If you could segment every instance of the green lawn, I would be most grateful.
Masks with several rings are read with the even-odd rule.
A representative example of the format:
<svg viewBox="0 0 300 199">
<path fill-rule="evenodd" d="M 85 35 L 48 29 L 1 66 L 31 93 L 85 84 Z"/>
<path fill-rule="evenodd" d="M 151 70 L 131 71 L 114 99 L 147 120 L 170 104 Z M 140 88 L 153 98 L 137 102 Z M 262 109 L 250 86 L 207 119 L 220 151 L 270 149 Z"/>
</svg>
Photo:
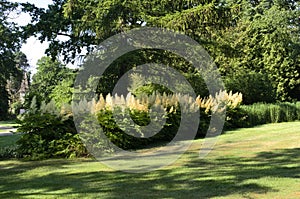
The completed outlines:
<svg viewBox="0 0 300 199">
<path fill-rule="evenodd" d="M 0 133 L 6 132 L 10 132 L 12 130 L 7 128 L 8 127 L 2 128 L 4 127 L 1 128 L 0 126 Z"/>
<path fill-rule="evenodd" d="M 9 132 L 9 128 L 15 128 L 19 126 L 19 125 L 14 122 L 16 121 L 0 121 L 0 133 L 3 132 Z"/>
<path fill-rule="evenodd" d="M 0 121 L 0 126 L 13 127 L 19 126 L 18 125 L 18 123 L 17 125 L 15 121 Z"/>
<path fill-rule="evenodd" d="M 286 198 L 293 199 L 300 198 L 300 121 L 291 123 L 285 123 L 265 125 L 254 128 L 231 131 L 220 137 L 214 150 L 204 159 L 197 158 L 202 140 L 195 140 L 190 150 L 172 165 L 160 170 L 142 174 L 131 174 L 112 170 L 95 161 L 88 159 L 60 160 L 32 161 L 20 161 L 16 160 L 0 161 L 0 198 L 123 198 L 134 198 L 138 199 L 145 198 L 229 198 Z"/>
<path fill-rule="evenodd" d="M 0 149 L 6 147 L 13 146 L 17 143 L 15 142 L 22 136 L 19 134 L 15 134 L 11 136 L 0 136 Z"/>
</svg>

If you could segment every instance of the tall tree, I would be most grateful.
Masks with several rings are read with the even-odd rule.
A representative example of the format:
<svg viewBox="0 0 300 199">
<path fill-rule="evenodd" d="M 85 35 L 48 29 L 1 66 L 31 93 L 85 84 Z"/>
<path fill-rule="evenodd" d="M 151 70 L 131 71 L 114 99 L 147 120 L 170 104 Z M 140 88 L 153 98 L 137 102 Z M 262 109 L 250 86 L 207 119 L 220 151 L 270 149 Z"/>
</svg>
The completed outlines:
<svg viewBox="0 0 300 199">
<path fill-rule="evenodd" d="M 86 47 L 87 51 L 92 50 L 93 45 L 97 45 L 111 36 L 121 32 L 147 24 L 147 26 L 163 27 L 181 31 L 191 36 L 202 43 L 208 43 L 208 38 L 212 37 L 216 30 L 222 29 L 231 24 L 231 13 L 235 10 L 225 4 L 223 0 L 215 0 L 211 1 L 205 0 L 198 0 L 194 1 L 186 0 L 166 1 L 168 0 L 158 1 L 144 1 L 140 0 L 136 1 L 112 0 L 104 1 L 100 0 L 98 1 L 82 0 L 78 1 L 70 0 L 54 0 L 47 10 L 41 9 L 29 4 L 23 4 L 23 10 L 30 12 L 33 18 L 33 23 L 25 27 L 25 31 L 29 34 L 38 34 L 41 41 L 50 40 L 50 45 L 47 51 L 49 55 L 55 56 L 61 52 L 65 57 L 66 61 L 72 61 L 76 54 L 81 52 L 82 48 Z M 58 36 L 66 36 L 67 39 L 63 41 L 58 40 Z"/>
<path fill-rule="evenodd" d="M 10 77 L 7 81 L 6 90 L 7 88 L 8 95 L 9 97 L 10 113 L 14 112 L 15 115 L 19 111 L 14 108 L 19 109 L 22 105 L 24 101 L 24 96 L 27 91 L 28 91 L 29 87 L 29 76 L 30 78 L 29 66 L 28 61 L 26 55 L 22 52 L 18 51 L 15 55 L 16 72 L 10 76 Z M 17 106 L 15 108 L 13 106 Z"/>
<path fill-rule="evenodd" d="M 53 97 L 52 91 L 57 87 L 55 86 L 62 84 L 63 81 L 65 85 L 71 78 L 74 82 L 74 72 L 73 70 L 68 68 L 59 61 L 57 60 L 53 60 L 49 57 L 42 57 L 37 63 L 38 67 L 37 69 L 37 73 L 33 75 L 32 81 L 28 95 L 26 97 L 27 106 L 29 106 L 30 102 L 35 95 L 38 101 L 38 102 L 45 101 L 46 103 L 50 102 Z M 56 90 L 57 95 L 63 95 L 63 93 L 57 93 L 57 91 Z M 57 96 L 58 99 L 61 96 Z M 67 96 L 62 96 L 65 97 Z"/>
<path fill-rule="evenodd" d="M 61 52 L 67 62 L 74 61 L 74 57 L 84 48 L 89 52 L 92 51 L 94 46 L 99 44 L 104 40 L 118 33 L 145 25 L 150 26 L 167 28 L 180 31 L 189 35 L 209 49 L 214 45 L 214 41 L 218 31 L 223 29 L 231 24 L 230 20 L 231 14 L 234 10 L 226 5 L 222 0 L 217 0 L 211 1 L 203 0 L 191 1 L 187 0 L 183 1 L 125 1 L 121 0 L 101 1 L 92 1 L 88 0 L 74 1 L 69 0 L 61 1 L 56 0 L 47 10 L 37 8 L 33 5 L 27 4 L 23 4 L 25 10 L 29 11 L 32 15 L 34 24 L 30 24 L 24 28 L 26 33 L 33 34 L 38 34 L 41 41 L 47 40 L 50 41 L 50 46 L 46 53 L 55 57 Z M 186 63 L 177 59 L 165 52 L 144 51 L 131 54 L 116 61 L 112 71 L 115 74 L 109 74 L 106 76 L 109 83 L 101 80 L 102 85 L 111 85 L 130 67 L 138 63 L 147 63 L 150 59 L 152 62 L 167 63 L 170 65 L 177 66 L 186 67 L 185 72 L 189 67 Z M 58 36 L 64 36 L 69 38 L 63 41 L 58 40 Z M 105 93 L 109 90 L 99 88 L 99 92 Z M 190 79 L 196 79 L 193 75 L 189 74 Z M 166 57 L 162 58 L 161 53 Z M 197 90 L 204 90 L 201 87 Z M 134 64 L 132 60 L 137 61 Z M 200 81 L 202 87 L 203 81 Z M 198 77 L 202 75 L 195 75 Z"/>
<path fill-rule="evenodd" d="M 102 0 L 93 1 L 89 0 L 54 0 L 52 5 L 46 10 L 37 8 L 33 5 L 23 4 L 24 10 L 30 12 L 33 18 L 32 24 L 23 28 L 29 34 L 38 34 L 41 41 L 50 40 L 50 46 L 46 53 L 54 57 L 61 53 L 67 62 L 74 61 L 74 57 L 85 48 L 89 51 L 93 50 L 93 47 L 114 34 L 144 25 L 167 28 L 183 32 L 193 38 L 205 47 L 216 62 L 224 76 L 231 77 L 237 71 L 244 70 L 249 71 L 258 77 L 248 79 L 253 81 L 259 77 L 264 77 L 274 91 L 278 100 L 288 100 L 300 97 L 299 68 L 299 1 L 291 0 L 241 0 L 237 1 L 229 0 L 197 0 L 193 1 L 187 0 L 177 0 L 173 1 L 163 0 L 146 1 Z M 114 72 L 118 74 L 124 70 L 123 65 L 114 67 Z M 57 38 L 62 35 L 68 38 L 62 41 Z M 256 82 L 245 82 L 250 85 Z M 260 90 L 253 90 L 257 94 Z M 249 96 L 252 91 L 247 91 Z M 146 56 L 141 59 L 147 60 Z"/>
<path fill-rule="evenodd" d="M 293 98 L 300 99 L 299 95 L 300 85 L 300 70 L 299 66 L 300 56 L 300 46 L 299 5 L 294 1 L 276 0 L 278 1 L 265 0 L 263 1 L 243 1 L 243 9 L 239 18 L 237 25 L 228 29 L 223 35 L 222 42 L 227 43 L 229 50 L 223 54 L 219 54 L 217 61 L 224 75 L 239 76 L 240 71 L 252 71 L 258 73 L 258 76 L 264 76 L 266 85 L 270 80 L 277 100 L 290 100 Z M 247 95 L 253 95 L 258 96 L 255 89 L 260 87 L 256 81 L 248 82 L 253 89 L 248 91 Z M 270 97 L 269 91 L 265 93 L 265 97 Z M 247 80 L 244 78 L 240 78 L 240 81 Z"/>
<path fill-rule="evenodd" d="M 20 33 L 19 29 L 16 24 L 10 20 L 10 14 L 16 10 L 19 4 L 15 3 L 12 3 L 8 1 L 4 0 L 0 0 L 0 58 L 0 119 L 6 119 L 8 112 L 8 103 L 9 97 L 6 88 L 7 81 L 11 76 L 15 76 L 18 72 L 16 64 L 15 59 L 16 52 L 18 52 L 20 47 Z"/>
</svg>

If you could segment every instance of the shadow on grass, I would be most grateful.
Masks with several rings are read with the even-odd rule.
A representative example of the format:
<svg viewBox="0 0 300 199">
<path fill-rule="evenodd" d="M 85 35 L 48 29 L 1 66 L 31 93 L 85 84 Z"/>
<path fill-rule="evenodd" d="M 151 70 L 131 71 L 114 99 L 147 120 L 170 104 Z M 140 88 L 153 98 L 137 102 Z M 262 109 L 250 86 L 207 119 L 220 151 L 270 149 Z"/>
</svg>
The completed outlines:
<svg viewBox="0 0 300 199">
<path fill-rule="evenodd" d="M 0 126 L 0 130 L 9 130 L 13 128 L 14 127 L 8 126 Z"/>
<path fill-rule="evenodd" d="M 0 136 L 0 149 L 6 147 L 12 146 L 16 146 L 17 139 L 18 140 L 19 140 L 21 136 L 20 134 L 12 134 L 14 135 L 6 136 Z"/>
<path fill-rule="evenodd" d="M 242 194 L 253 193 L 255 194 L 280 191 L 270 187 L 251 182 L 250 184 L 247 180 L 256 179 L 267 177 L 291 178 L 296 179 L 300 179 L 300 148 L 288 149 L 271 152 L 265 152 L 259 153 L 256 157 L 246 158 L 235 157 L 214 159 L 194 159 L 179 166 L 171 169 L 169 168 L 144 174 L 131 174 L 114 171 L 103 171 L 103 167 L 99 173 L 96 168 L 91 170 L 85 169 L 92 164 L 97 164 L 90 160 L 50 160 L 44 161 L 22 162 L 19 164 L 5 164 L 5 167 L 0 168 L 0 177 L 1 181 L 0 192 L 0 198 L 34 196 L 53 197 L 73 195 L 103 198 L 193 198 L 203 198 L 221 196 L 226 196 L 232 194 Z M 46 167 L 47 170 L 53 170 L 53 172 L 33 178 L 24 178 L 24 173 L 40 167 Z"/>
</svg>

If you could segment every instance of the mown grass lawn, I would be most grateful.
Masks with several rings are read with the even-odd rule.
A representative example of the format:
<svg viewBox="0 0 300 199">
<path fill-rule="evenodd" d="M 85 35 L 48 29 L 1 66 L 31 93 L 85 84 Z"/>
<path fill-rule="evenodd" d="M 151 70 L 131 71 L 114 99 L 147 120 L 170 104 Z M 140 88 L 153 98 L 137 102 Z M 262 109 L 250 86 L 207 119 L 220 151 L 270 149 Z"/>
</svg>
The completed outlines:
<svg viewBox="0 0 300 199">
<path fill-rule="evenodd" d="M 13 127 L 15 127 L 19 125 L 14 121 L 0 121 L 0 126 Z"/>
<path fill-rule="evenodd" d="M 0 136 L 0 149 L 6 147 L 15 146 L 15 145 L 17 141 L 21 136 L 20 134 L 15 134 L 11 136 Z"/>
<path fill-rule="evenodd" d="M 15 123 L 17 122 L 13 121 L 0 121 L 0 133 L 3 132 L 10 132 L 8 131 L 12 128 L 15 128 L 19 126 L 20 125 Z"/>
<path fill-rule="evenodd" d="M 283 198 L 296 199 L 300 198 L 300 121 L 291 123 L 285 123 L 265 125 L 253 128 L 230 131 L 220 137 L 213 151 L 205 159 L 199 159 L 198 155 L 202 140 L 195 140 L 190 150 L 172 165 L 160 170 L 142 174 L 133 174 L 115 171 L 91 159 L 28 161 L 11 160 L 5 161 L 0 161 L 0 198 L 130 198 L 207 198 Z"/>
<path fill-rule="evenodd" d="M 0 151 L 1 149 L 1 148 L 13 146 L 15 145 L 17 140 L 19 139 L 21 135 L 17 134 L 15 134 L 11 136 L 6 136 L 4 137 L 0 136 L 0 147 Z M 14 128 L 18 126 L 14 121 L 0 121 L 0 135 L 1 135 L 2 132 L 9 132 L 10 128 Z"/>
</svg>

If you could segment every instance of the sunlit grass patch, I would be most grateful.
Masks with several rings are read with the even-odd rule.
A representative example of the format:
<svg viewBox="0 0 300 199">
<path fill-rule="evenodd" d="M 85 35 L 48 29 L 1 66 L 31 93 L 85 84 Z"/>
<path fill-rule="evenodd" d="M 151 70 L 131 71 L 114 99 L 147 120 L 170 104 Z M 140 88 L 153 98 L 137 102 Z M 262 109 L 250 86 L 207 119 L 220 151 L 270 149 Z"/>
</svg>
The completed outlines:
<svg viewBox="0 0 300 199">
<path fill-rule="evenodd" d="M 59 159 L 40 161 L 20 161 L 16 160 L 0 161 L 0 198 L 299 198 L 300 172 L 300 121 L 291 123 L 285 123 L 265 125 L 249 129 L 240 129 L 228 132 L 220 137 L 213 151 L 205 159 L 199 159 L 198 156 L 203 140 L 195 140 L 191 149 L 172 165 L 157 171 L 141 174 L 131 174 L 113 170 L 94 160 L 88 159 L 75 159 L 69 160 Z"/>
</svg>

